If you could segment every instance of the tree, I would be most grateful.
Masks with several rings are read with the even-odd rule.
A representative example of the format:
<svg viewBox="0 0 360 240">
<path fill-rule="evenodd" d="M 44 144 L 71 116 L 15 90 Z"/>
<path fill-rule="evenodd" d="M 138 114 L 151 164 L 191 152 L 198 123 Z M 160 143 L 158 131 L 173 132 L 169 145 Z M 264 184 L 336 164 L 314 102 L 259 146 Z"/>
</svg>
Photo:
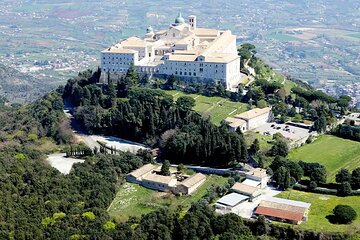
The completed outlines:
<svg viewBox="0 0 360 240">
<path fill-rule="evenodd" d="M 287 189 L 293 186 L 295 182 L 294 181 L 291 176 L 289 171 L 286 167 L 282 166 L 274 172 L 273 179 L 277 184 L 280 188 L 281 188 Z"/>
<path fill-rule="evenodd" d="M 252 226 L 254 235 L 258 236 L 267 235 L 270 230 L 269 226 L 264 216 L 259 216 L 255 222 L 254 223 L 253 228 Z"/>
<path fill-rule="evenodd" d="M 174 85 L 177 81 L 176 77 L 173 75 L 172 75 L 167 79 L 166 86 L 168 89 L 174 89 Z"/>
<path fill-rule="evenodd" d="M 182 172 L 187 169 L 185 168 L 184 164 L 179 164 L 177 167 L 177 171 Z"/>
<path fill-rule="evenodd" d="M 165 176 L 170 176 L 170 162 L 167 160 L 166 159 L 163 163 L 162 167 L 161 168 L 161 174 Z"/>
<path fill-rule="evenodd" d="M 257 101 L 257 107 L 259 108 L 263 108 L 267 107 L 267 103 L 264 99 L 260 99 L 262 100 Z"/>
<path fill-rule="evenodd" d="M 345 196 L 343 197 L 351 195 L 351 191 L 352 192 L 351 186 L 349 182 L 344 182 L 340 184 L 338 190 L 337 189 L 337 194 L 340 196 Z"/>
<path fill-rule="evenodd" d="M 327 123 L 327 121 L 324 115 L 321 115 L 316 121 L 315 119 L 314 126 L 314 130 L 320 133 L 322 133 L 326 131 Z"/>
<path fill-rule="evenodd" d="M 355 189 L 358 189 L 360 186 L 360 168 L 357 168 L 353 170 L 351 177 L 351 183 Z"/>
<path fill-rule="evenodd" d="M 310 176 L 310 180 L 316 182 L 317 184 L 320 183 L 325 183 L 326 181 L 326 169 L 323 167 L 317 167 L 312 170 L 311 169 Z"/>
<path fill-rule="evenodd" d="M 333 210 L 334 220 L 338 221 L 337 222 L 337 223 L 344 224 L 348 224 L 355 220 L 357 218 L 357 214 L 355 210 L 350 206 L 346 205 L 337 205 Z"/>
<path fill-rule="evenodd" d="M 184 111 L 190 111 L 195 105 L 195 101 L 192 97 L 186 96 L 182 96 L 177 99 L 176 103 L 179 108 Z"/>
<path fill-rule="evenodd" d="M 338 183 L 351 182 L 351 175 L 349 171 L 349 170 L 342 168 L 336 175 L 336 182 Z"/>
<path fill-rule="evenodd" d="M 288 154 L 289 148 L 287 143 L 286 140 L 282 139 L 276 139 L 274 144 L 270 150 L 270 155 L 273 156 L 279 156 L 286 157 Z"/>
<path fill-rule="evenodd" d="M 250 151 L 252 154 L 256 154 L 260 149 L 260 144 L 258 139 L 256 138 L 250 147 Z"/>
</svg>

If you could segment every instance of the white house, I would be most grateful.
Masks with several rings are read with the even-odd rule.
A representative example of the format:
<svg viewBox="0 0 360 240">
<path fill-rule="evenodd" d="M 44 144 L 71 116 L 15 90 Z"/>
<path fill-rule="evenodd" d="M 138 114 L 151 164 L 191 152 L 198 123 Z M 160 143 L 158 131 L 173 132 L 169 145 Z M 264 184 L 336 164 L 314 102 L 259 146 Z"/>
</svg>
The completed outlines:
<svg viewBox="0 0 360 240">
<path fill-rule="evenodd" d="M 151 164 L 147 164 L 135 170 L 130 173 L 126 176 L 126 180 L 133 183 L 140 183 L 145 176 L 152 173 L 154 170 L 158 168 L 158 166 Z"/>
<path fill-rule="evenodd" d="M 142 178 L 142 180 L 141 185 L 148 188 L 165 192 L 171 192 L 173 188 L 175 188 L 177 184 L 177 179 L 174 178 L 170 176 L 164 176 L 156 174 L 149 174 Z"/>
<path fill-rule="evenodd" d="M 256 108 L 234 116 L 235 117 L 229 117 L 224 120 L 228 123 L 228 125 L 230 130 L 234 131 L 238 128 L 239 128 L 244 132 L 248 130 L 254 129 L 270 121 L 271 121 L 272 116 L 270 107 L 266 107 L 264 108 Z"/>
<path fill-rule="evenodd" d="M 237 87 L 241 80 L 240 69 L 240 58 L 237 53 L 236 38 L 229 30 L 222 30 L 203 28 L 197 27 L 197 20 L 196 16 L 189 16 L 187 24 L 180 13 L 174 23 L 170 25 L 168 29 L 155 32 L 152 27 L 148 27 L 145 36 L 141 38 L 137 37 L 131 37 L 120 42 L 108 48 L 101 52 L 101 60 L 102 80 L 125 74 L 132 63 L 140 74 L 151 76 L 155 75 L 164 76 L 175 75 L 176 77 L 185 81 L 200 81 L 205 82 L 214 81 L 223 84 L 227 89 L 231 90 Z"/>
<path fill-rule="evenodd" d="M 178 185 L 178 191 L 184 194 L 190 195 L 191 194 L 195 191 L 206 181 L 206 177 L 205 175 L 200 173 L 197 173 L 193 175 L 186 179 Z"/>
</svg>

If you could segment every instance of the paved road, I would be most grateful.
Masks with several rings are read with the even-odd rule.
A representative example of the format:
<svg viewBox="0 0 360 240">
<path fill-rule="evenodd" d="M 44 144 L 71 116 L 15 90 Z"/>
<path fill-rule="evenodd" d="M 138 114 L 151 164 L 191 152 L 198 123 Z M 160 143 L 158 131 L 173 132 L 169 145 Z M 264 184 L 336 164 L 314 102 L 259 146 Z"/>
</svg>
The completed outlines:
<svg viewBox="0 0 360 240">
<path fill-rule="evenodd" d="M 96 146 L 99 150 L 100 149 L 100 145 L 89 135 L 86 132 L 82 127 L 77 121 L 74 117 L 72 113 L 73 109 L 69 107 L 68 107 L 64 109 L 65 116 L 66 115 L 70 121 L 70 125 L 77 140 L 82 141 L 89 147 L 93 150 Z"/>
<path fill-rule="evenodd" d="M 101 145 L 97 142 L 103 142 L 108 148 L 112 147 L 118 150 L 126 152 L 128 151 L 136 154 L 139 149 L 151 149 L 147 146 L 134 142 L 123 139 L 110 136 L 89 135 L 78 122 L 73 115 L 74 109 L 69 104 L 65 104 L 64 112 L 67 117 L 70 121 L 70 125 L 77 140 L 82 141 L 89 147 L 93 150 L 96 146 L 99 150 Z"/>
</svg>

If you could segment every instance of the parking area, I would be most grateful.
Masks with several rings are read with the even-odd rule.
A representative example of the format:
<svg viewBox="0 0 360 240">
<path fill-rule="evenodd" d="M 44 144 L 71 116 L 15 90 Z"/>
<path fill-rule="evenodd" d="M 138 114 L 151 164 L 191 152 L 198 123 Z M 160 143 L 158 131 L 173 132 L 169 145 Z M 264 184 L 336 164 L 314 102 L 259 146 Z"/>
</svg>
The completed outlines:
<svg viewBox="0 0 360 240">
<path fill-rule="evenodd" d="M 66 154 L 62 153 L 56 153 L 58 154 L 54 154 L 48 155 L 48 159 L 47 160 L 51 166 L 55 168 L 63 174 L 69 174 L 72 168 L 73 164 L 78 163 L 82 163 L 86 161 L 84 160 L 72 158 L 68 158 L 67 159 Z"/>
<path fill-rule="evenodd" d="M 305 142 L 308 137 L 312 134 L 312 132 L 305 128 L 297 127 L 289 125 L 284 124 L 272 123 L 266 123 L 253 130 L 255 131 L 260 133 L 260 134 L 272 136 L 276 133 L 280 133 L 286 138 L 290 140 L 290 142 L 295 143 L 301 143 Z"/>
<path fill-rule="evenodd" d="M 107 136 L 91 135 L 90 138 L 96 142 L 100 142 L 105 144 L 108 148 L 113 147 L 114 149 L 122 151 L 127 152 L 127 151 L 135 154 L 141 149 L 149 149 L 144 145 L 134 142 L 118 138 L 109 136 Z"/>
</svg>

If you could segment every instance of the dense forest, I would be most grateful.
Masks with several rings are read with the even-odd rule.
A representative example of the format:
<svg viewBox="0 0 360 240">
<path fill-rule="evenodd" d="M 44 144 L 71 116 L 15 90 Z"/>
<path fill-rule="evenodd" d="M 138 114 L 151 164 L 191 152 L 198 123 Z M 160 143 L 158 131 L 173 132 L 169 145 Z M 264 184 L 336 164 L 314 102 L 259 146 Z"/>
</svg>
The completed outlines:
<svg viewBox="0 0 360 240">
<path fill-rule="evenodd" d="M 141 142 L 161 149 L 161 157 L 175 162 L 201 164 L 216 166 L 228 166 L 238 162 L 247 162 L 247 149 L 242 132 L 230 132 L 225 125 L 219 126 L 214 125 L 210 120 L 204 118 L 193 110 L 194 100 L 190 97 L 181 97 L 174 101 L 172 97 L 161 90 L 134 86 L 130 87 L 124 87 L 122 82 L 118 82 L 116 86 L 112 84 L 98 86 L 91 80 L 99 74 L 96 72 L 87 76 L 81 76 L 77 79 L 69 81 L 63 91 L 64 100 L 76 107 L 75 115 L 89 133 L 101 133 Z M 137 81 L 137 74 L 130 71 L 122 81 L 129 82 Z"/>
</svg>

